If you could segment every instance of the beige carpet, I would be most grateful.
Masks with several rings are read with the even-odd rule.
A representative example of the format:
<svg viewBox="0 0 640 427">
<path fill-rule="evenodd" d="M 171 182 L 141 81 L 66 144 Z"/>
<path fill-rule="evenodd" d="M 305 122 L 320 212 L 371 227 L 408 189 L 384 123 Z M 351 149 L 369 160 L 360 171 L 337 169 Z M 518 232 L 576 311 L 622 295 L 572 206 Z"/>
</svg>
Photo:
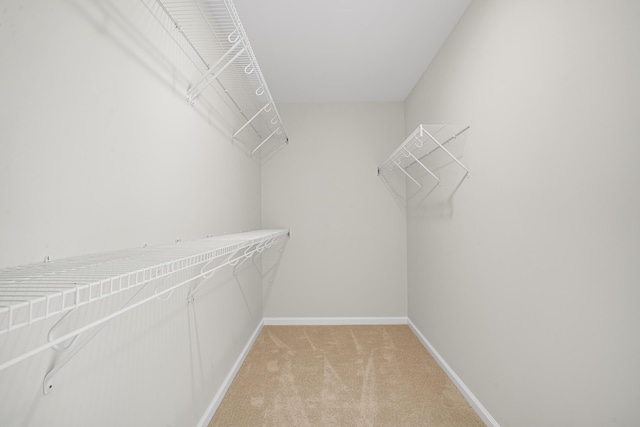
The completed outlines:
<svg viewBox="0 0 640 427">
<path fill-rule="evenodd" d="M 405 325 L 363 326 L 265 326 L 233 382 L 208 427 L 296 426 L 485 426 L 409 328 Z"/>
</svg>

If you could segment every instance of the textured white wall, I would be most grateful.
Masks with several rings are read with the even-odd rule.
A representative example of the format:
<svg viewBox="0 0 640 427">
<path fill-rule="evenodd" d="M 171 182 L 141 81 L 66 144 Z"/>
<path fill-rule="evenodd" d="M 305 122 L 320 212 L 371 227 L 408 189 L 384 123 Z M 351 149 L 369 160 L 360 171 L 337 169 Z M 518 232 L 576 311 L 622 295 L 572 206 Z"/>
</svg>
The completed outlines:
<svg viewBox="0 0 640 427">
<path fill-rule="evenodd" d="M 237 122 L 228 106 L 213 93 L 203 95 L 192 108 L 185 100 L 186 85 L 198 74 L 142 2 L 6 1 L 0 7 L 0 237 L 0 268 L 69 256 L 199 238 L 260 227 L 260 167 L 229 141 Z M 221 277 L 189 307 L 180 292 L 166 302 L 153 302 L 112 322 L 101 334 L 59 373 L 54 392 L 44 397 L 41 392 L 42 378 L 56 357 L 52 350 L 0 373 L 0 426 L 103 426 L 126 425 L 183 426 L 196 424 L 262 317 L 262 290 L 257 272 L 247 269 L 238 284 L 231 276 Z M 46 331 L 51 322 L 0 336 L 0 361 L 34 344 Z"/>
<path fill-rule="evenodd" d="M 406 217 L 377 175 L 377 166 L 403 138 L 403 104 L 284 104 L 280 108 L 291 142 L 289 147 L 262 167 L 263 227 L 290 227 L 292 233 L 275 282 L 265 287 L 265 317 L 375 317 L 406 316 Z"/>
<path fill-rule="evenodd" d="M 408 223 L 409 317 L 502 426 L 639 426 L 640 376 L 639 289 L 640 275 L 640 169 L 636 166 L 640 153 L 637 124 L 640 113 L 640 3 L 629 1 L 507 1 L 475 0 L 405 103 L 407 133 L 420 122 L 470 124 L 464 155 L 472 174 L 455 195 L 450 214 L 438 215 L 438 205 L 410 209 Z"/>
</svg>

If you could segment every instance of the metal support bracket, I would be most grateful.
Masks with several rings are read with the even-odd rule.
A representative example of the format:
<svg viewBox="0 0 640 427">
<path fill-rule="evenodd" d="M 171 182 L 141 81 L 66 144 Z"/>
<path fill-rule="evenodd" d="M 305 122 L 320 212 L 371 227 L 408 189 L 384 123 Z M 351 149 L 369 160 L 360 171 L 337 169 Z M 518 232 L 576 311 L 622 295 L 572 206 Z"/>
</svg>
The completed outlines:
<svg viewBox="0 0 640 427">
<path fill-rule="evenodd" d="M 268 103 L 262 107 L 259 111 L 246 122 L 233 134 L 233 138 L 234 138 L 240 133 L 249 125 L 250 125 L 252 121 L 262 113 L 271 111 L 272 107 L 272 103 Z"/>
<path fill-rule="evenodd" d="M 425 134 L 441 149 L 457 163 L 460 167 L 464 169 L 468 177 L 469 171 L 449 150 L 445 148 L 444 144 L 445 144 L 456 138 L 468 129 L 469 129 L 469 125 L 461 131 L 454 135 L 443 143 L 441 143 L 430 133 L 421 126 L 420 131 L 421 138 Z"/>
<path fill-rule="evenodd" d="M 245 48 L 243 47 L 217 71 L 217 68 L 236 48 L 242 44 L 242 40 L 239 40 L 234 43 L 232 47 L 225 52 L 213 66 L 211 66 L 208 72 L 204 74 L 200 80 L 187 90 L 187 98 L 191 104 L 196 98 L 211 84 L 222 74 L 226 68 L 238 58 L 241 54 L 245 52 Z"/>
<path fill-rule="evenodd" d="M 51 392 L 54 386 L 53 379 L 58 372 L 96 336 L 102 331 L 109 322 L 109 320 L 99 324 L 82 339 L 79 340 L 83 333 L 73 336 L 67 344 L 63 346 L 53 345 L 52 349 L 64 353 L 63 357 L 55 363 L 53 367 L 46 374 L 43 381 L 43 394 L 46 395 Z M 74 309 L 64 314 L 52 327 L 49 332 L 48 337 L 50 342 L 55 340 L 54 332 L 65 319 L 78 309 Z M 140 292 L 151 282 L 149 282 L 139 287 L 119 308 L 119 310 L 126 309 Z M 158 284 L 158 285 L 166 280 L 169 276 L 164 276 Z"/>
<path fill-rule="evenodd" d="M 275 130 L 267 137 L 255 148 L 251 151 L 251 155 L 255 154 L 265 143 L 277 133 L 279 133 L 281 132 L 281 128 L 279 127 Z"/>
</svg>

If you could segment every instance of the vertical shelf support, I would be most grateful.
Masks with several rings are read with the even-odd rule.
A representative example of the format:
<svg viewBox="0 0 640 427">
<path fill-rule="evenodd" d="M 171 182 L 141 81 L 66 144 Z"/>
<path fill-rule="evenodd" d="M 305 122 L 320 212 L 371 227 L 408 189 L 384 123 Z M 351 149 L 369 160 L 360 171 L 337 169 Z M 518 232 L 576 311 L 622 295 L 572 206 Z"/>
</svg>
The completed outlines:
<svg viewBox="0 0 640 427">
<path fill-rule="evenodd" d="M 277 133 L 279 133 L 281 132 L 281 128 L 280 127 L 275 130 L 267 137 L 255 148 L 252 150 L 251 155 L 255 154 L 265 143 Z"/>
<path fill-rule="evenodd" d="M 461 131 L 455 134 L 450 138 L 443 143 L 440 143 L 432 134 L 425 130 L 423 125 L 420 126 L 421 132 L 421 137 L 423 133 L 427 135 L 432 141 L 458 164 L 462 168 L 463 168 L 468 175 L 469 171 L 450 151 L 445 148 L 444 144 L 445 144 L 456 138 L 470 128 L 467 126 Z"/>
<path fill-rule="evenodd" d="M 438 185 L 440 184 L 440 180 L 427 166 L 410 151 L 406 150 L 409 156 L 413 158 L 416 163 L 417 163 L 427 172 L 436 180 Z M 422 185 L 418 184 L 421 188 L 422 188 Z M 404 171 L 403 167 L 401 169 Z M 415 180 L 413 181 L 417 183 Z"/>
<path fill-rule="evenodd" d="M 232 63 L 246 50 L 243 46 L 229 61 L 224 64 L 220 70 L 216 72 L 216 69 L 222 61 L 241 44 L 240 39 L 216 62 L 202 78 L 187 91 L 187 97 L 190 102 L 192 102 L 211 84 L 221 75 L 228 66 Z M 206 80 L 206 85 L 202 86 L 198 91 L 198 87 Z M 210 75 L 214 78 L 209 79 Z"/>
<path fill-rule="evenodd" d="M 242 132 L 247 126 L 251 124 L 252 121 L 262 113 L 271 111 L 272 107 L 272 103 L 268 103 L 262 107 L 259 111 L 246 122 L 233 134 L 233 138 L 237 138 L 235 137 Z"/>
<path fill-rule="evenodd" d="M 402 173 L 403 173 L 417 185 L 418 187 L 423 188 L 423 186 L 410 174 L 400 165 L 400 161 L 394 159 L 394 163 Z"/>
</svg>

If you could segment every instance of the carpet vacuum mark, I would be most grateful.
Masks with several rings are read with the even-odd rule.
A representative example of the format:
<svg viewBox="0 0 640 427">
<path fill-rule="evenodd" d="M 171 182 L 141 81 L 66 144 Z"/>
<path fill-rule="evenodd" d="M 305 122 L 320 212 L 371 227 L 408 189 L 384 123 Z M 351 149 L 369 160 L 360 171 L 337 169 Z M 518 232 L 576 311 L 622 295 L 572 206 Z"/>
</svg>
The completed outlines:
<svg viewBox="0 0 640 427">
<path fill-rule="evenodd" d="M 359 426 L 363 427 L 376 426 L 485 426 L 480 419 L 420 342 L 406 325 L 359 325 L 355 326 L 265 326 L 260 334 L 208 427 Z"/>
</svg>

